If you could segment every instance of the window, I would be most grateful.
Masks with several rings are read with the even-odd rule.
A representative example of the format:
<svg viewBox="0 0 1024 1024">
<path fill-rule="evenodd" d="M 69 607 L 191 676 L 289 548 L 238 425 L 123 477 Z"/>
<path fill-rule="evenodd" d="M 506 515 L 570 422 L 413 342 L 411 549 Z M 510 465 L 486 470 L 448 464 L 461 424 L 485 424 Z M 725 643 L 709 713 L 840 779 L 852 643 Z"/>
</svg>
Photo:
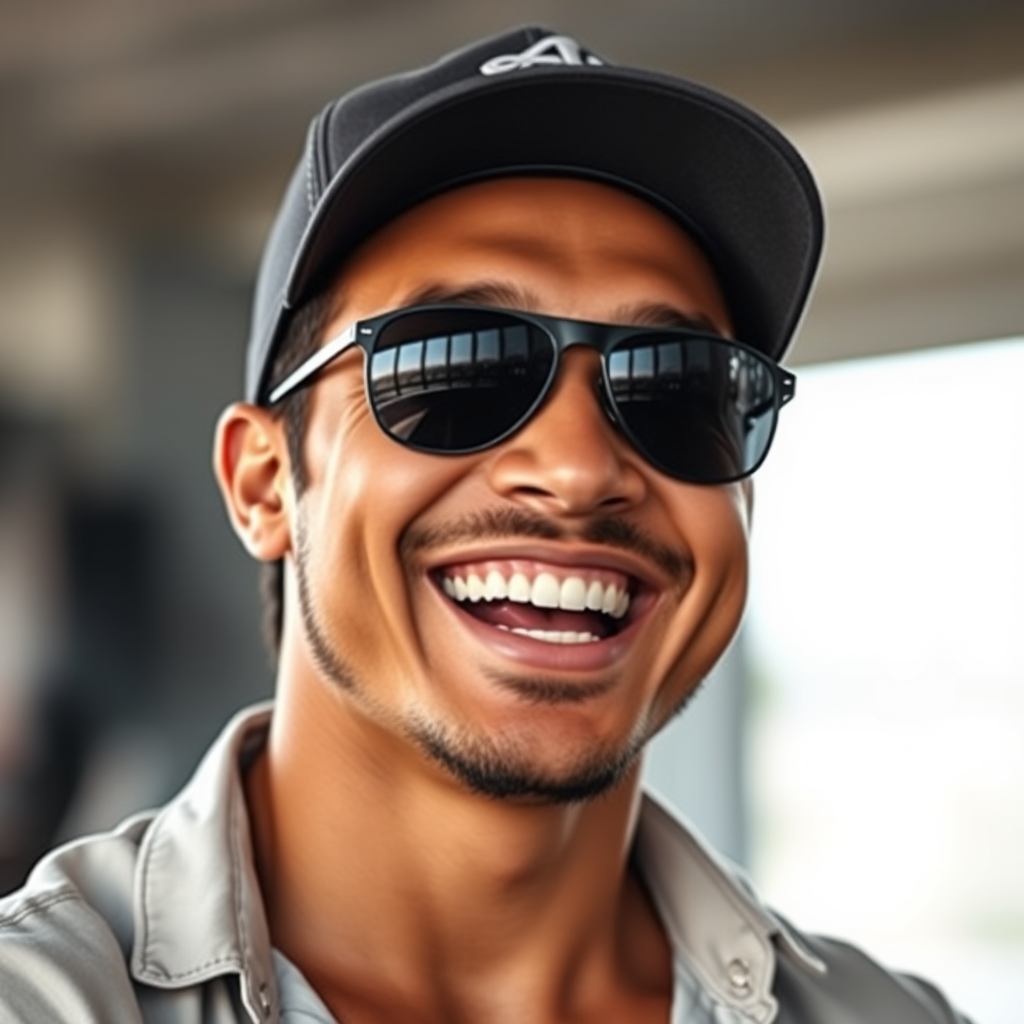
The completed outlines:
<svg viewBox="0 0 1024 1024">
<path fill-rule="evenodd" d="M 805 369 L 799 373 L 798 398 L 782 415 L 775 447 L 755 484 L 752 598 L 743 645 L 750 677 L 748 766 L 753 871 L 765 896 L 802 927 L 854 940 L 886 964 L 934 979 L 975 1020 L 998 1024 L 1019 1020 L 1019 992 L 1024 967 L 1024 339 L 965 346 Z"/>
</svg>

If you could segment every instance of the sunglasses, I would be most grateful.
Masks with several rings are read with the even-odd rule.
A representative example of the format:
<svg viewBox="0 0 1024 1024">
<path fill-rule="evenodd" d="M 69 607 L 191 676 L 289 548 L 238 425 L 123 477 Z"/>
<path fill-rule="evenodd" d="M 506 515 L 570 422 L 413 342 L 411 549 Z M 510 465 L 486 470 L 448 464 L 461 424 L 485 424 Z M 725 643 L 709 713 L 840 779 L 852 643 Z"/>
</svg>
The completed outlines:
<svg viewBox="0 0 1024 1024">
<path fill-rule="evenodd" d="M 610 419 L 650 464 L 676 479 L 698 484 L 724 484 L 750 475 L 762 464 L 772 441 L 780 408 L 795 394 L 795 377 L 757 350 L 736 341 L 688 329 L 610 325 L 487 307 L 420 305 L 354 323 L 310 357 L 269 394 L 270 405 L 280 401 L 354 344 L 365 350 L 366 393 L 377 422 L 387 435 L 411 449 L 432 454 L 469 454 L 497 445 L 520 429 L 542 405 L 556 378 L 561 354 L 573 344 L 586 344 L 600 352 L 602 369 L 598 398 Z"/>
</svg>

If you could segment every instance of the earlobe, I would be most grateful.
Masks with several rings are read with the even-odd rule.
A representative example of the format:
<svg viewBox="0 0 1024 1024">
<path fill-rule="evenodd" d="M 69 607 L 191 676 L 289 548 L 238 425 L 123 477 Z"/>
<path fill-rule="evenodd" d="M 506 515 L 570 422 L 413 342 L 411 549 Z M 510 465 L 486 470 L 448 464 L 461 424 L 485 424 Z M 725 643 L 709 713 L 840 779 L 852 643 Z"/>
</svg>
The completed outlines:
<svg viewBox="0 0 1024 1024">
<path fill-rule="evenodd" d="M 275 561 L 290 551 L 290 523 L 288 513 L 289 464 L 283 426 L 266 409 L 246 403 L 234 403 L 223 412 L 217 426 L 214 450 L 214 471 L 234 530 L 250 554 L 263 561 Z"/>
</svg>

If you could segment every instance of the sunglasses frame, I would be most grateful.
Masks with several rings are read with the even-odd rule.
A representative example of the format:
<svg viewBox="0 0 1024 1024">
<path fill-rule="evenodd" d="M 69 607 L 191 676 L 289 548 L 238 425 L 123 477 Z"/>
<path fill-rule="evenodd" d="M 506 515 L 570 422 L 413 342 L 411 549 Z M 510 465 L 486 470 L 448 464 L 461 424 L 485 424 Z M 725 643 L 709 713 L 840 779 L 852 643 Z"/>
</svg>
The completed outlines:
<svg viewBox="0 0 1024 1024">
<path fill-rule="evenodd" d="M 607 416 L 647 462 L 670 477 L 692 483 L 714 485 L 725 484 L 746 478 L 756 471 L 764 461 L 773 441 L 780 409 L 795 396 L 796 377 L 759 350 L 736 340 L 684 327 L 655 327 L 605 324 L 498 307 L 451 304 L 436 304 L 404 307 L 364 320 L 353 322 L 314 353 L 271 390 L 267 402 L 272 406 L 309 381 L 320 370 L 356 344 L 364 350 L 364 386 L 368 402 L 381 430 L 395 442 L 412 450 L 441 455 L 468 455 L 494 447 L 521 429 L 536 413 L 547 398 L 558 372 L 562 354 L 573 345 L 585 345 L 598 351 L 601 358 L 601 404 Z M 380 419 L 371 388 L 370 372 L 375 343 L 382 331 L 396 320 L 412 315 L 445 313 L 498 315 L 507 316 L 541 330 L 553 344 L 554 356 L 546 380 L 528 409 L 504 432 L 485 443 L 466 448 L 440 449 L 413 444 L 394 436 Z M 708 342 L 749 353 L 774 379 L 771 430 L 760 457 L 752 467 L 739 474 L 712 481 L 689 480 L 654 457 L 621 416 L 614 398 L 608 366 L 608 357 L 622 341 L 647 335 L 671 336 Z"/>
</svg>

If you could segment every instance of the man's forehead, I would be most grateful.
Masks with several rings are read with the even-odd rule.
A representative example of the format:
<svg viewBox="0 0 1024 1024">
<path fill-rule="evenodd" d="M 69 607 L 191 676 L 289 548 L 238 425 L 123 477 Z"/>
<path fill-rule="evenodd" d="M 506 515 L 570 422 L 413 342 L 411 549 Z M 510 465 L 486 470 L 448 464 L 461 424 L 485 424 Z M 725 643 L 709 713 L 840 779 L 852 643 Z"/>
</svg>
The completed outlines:
<svg viewBox="0 0 1024 1024">
<path fill-rule="evenodd" d="M 529 288 L 510 281 L 483 280 L 460 287 L 447 287 L 435 284 L 428 285 L 409 296 L 408 305 L 431 305 L 435 304 L 493 306 L 512 309 L 535 310 L 543 303 L 540 296 Z M 672 327 L 699 330 L 716 330 L 715 325 L 707 315 L 685 312 L 667 303 L 640 300 L 621 304 L 615 309 L 607 322 L 656 327 Z"/>
<path fill-rule="evenodd" d="M 416 203 L 381 224 L 358 249 L 399 230 L 406 234 L 416 230 L 459 230 L 468 238 L 515 237 L 519 230 L 528 231 L 536 220 L 543 219 L 549 240 L 558 240 L 567 223 L 567 216 L 575 208 L 584 207 L 590 219 L 587 227 L 599 230 L 603 222 L 615 222 L 615 245 L 622 248 L 629 244 L 631 235 L 622 231 L 633 223 L 640 230 L 648 230 L 655 224 L 662 231 L 685 238 L 687 243 L 709 258 L 704 246 L 689 227 L 648 198 L 618 184 L 611 184 L 584 174 L 506 173 L 449 188 Z M 592 233 L 587 240 L 593 242 Z"/>
<path fill-rule="evenodd" d="M 716 273 L 698 243 L 684 227 L 652 205 L 622 189 L 576 177 L 501 177 L 453 189 L 407 210 L 374 233 L 340 268 L 336 286 L 340 308 L 361 317 L 401 306 L 447 303 L 554 311 L 552 303 L 571 303 L 574 295 L 587 295 L 589 306 L 594 288 L 602 289 L 601 321 L 725 330 L 730 323 Z M 576 311 L 581 319 L 591 318 L 585 309 Z"/>
</svg>

